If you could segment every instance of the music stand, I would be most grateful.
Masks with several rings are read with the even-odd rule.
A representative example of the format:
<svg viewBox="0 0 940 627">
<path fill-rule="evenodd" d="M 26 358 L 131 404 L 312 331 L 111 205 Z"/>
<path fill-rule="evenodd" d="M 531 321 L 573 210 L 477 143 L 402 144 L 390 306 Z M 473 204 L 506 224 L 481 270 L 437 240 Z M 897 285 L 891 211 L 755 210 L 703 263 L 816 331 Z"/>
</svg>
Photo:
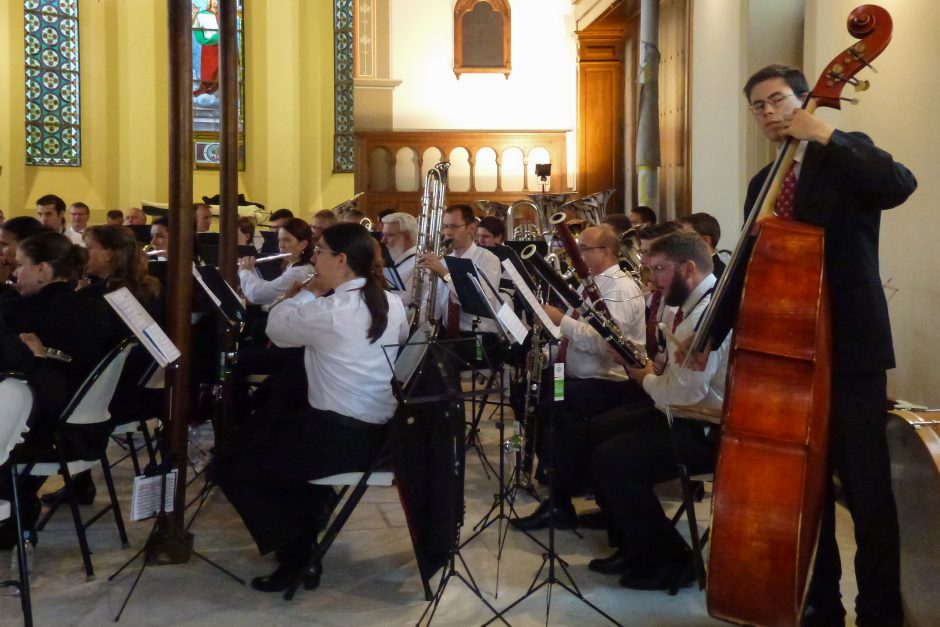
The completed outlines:
<svg viewBox="0 0 940 627">
<path fill-rule="evenodd" d="M 124 225 L 133 232 L 136 241 L 145 245 L 150 243 L 151 239 L 151 225 L 147 224 L 141 225 Z"/>
<path fill-rule="evenodd" d="M 492 319 L 495 323 L 500 340 L 511 343 L 512 335 L 484 291 L 484 284 L 496 301 L 501 301 L 497 290 L 470 259 L 447 256 L 444 260 L 451 275 L 454 287 L 463 312 L 474 316 L 473 329 L 477 342 L 476 346 L 478 354 L 483 351 L 483 344 L 477 332 L 479 320 L 483 318 Z M 495 383 L 498 373 L 502 385 L 502 362 L 498 372 L 494 367 L 485 385 L 485 392 L 478 411 L 475 406 L 475 399 L 472 403 L 472 418 L 470 432 L 467 437 L 467 448 L 474 447 L 489 479 L 489 470 L 497 475 L 497 471 L 487 457 L 479 437 L 479 426 L 490 391 Z M 503 416 L 501 404 L 500 426 L 502 430 Z M 476 380 L 474 376 L 473 381 L 474 387 Z"/>
<path fill-rule="evenodd" d="M 459 357 L 459 346 L 475 343 L 474 337 L 438 341 L 432 325 L 426 324 L 419 328 L 405 346 L 382 346 L 394 373 L 393 384 L 400 406 L 401 420 L 393 421 L 393 436 L 390 440 L 398 485 L 422 580 L 426 591 L 430 590 L 429 582 L 437 572 L 443 570 L 435 593 L 427 599 L 428 604 L 418 621 L 418 625 L 430 625 L 450 580 L 456 577 L 498 618 L 498 612 L 483 596 L 460 552 L 460 531 L 463 525 L 465 450 L 463 446 L 465 425 L 463 401 L 479 393 L 461 391 L 456 364 L 464 361 L 465 366 L 475 369 Z M 464 572 L 457 570 L 458 559 Z"/>
</svg>

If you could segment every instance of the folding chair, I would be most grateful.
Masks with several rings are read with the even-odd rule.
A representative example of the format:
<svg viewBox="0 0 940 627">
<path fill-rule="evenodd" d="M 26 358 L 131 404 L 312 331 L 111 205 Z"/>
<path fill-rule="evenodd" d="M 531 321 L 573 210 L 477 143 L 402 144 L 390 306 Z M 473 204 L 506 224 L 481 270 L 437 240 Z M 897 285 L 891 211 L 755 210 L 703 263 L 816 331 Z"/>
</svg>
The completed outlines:
<svg viewBox="0 0 940 627">
<path fill-rule="evenodd" d="M 710 528 L 706 528 L 700 536 L 695 510 L 695 503 L 701 501 L 704 496 L 704 479 L 696 479 L 692 477 L 676 445 L 675 449 L 678 474 L 682 495 L 682 502 L 671 520 L 676 525 L 684 514 L 688 520 L 690 541 L 700 590 L 706 586 L 706 572 L 704 558 L 704 549 L 710 536 Z M 666 407 L 666 414 L 671 429 L 676 418 L 680 418 L 689 421 L 712 427 L 720 425 L 721 410 L 700 406 L 685 406 L 675 405 Z"/>
<path fill-rule="evenodd" d="M 106 422 L 111 418 L 108 408 L 128 354 L 137 343 L 136 339 L 129 338 L 124 340 L 104 357 L 86 378 L 63 411 L 50 450 L 36 461 L 19 465 L 18 472 L 35 476 L 52 476 L 61 473 L 66 489 L 62 497 L 68 500 L 76 530 L 87 578 L 90 582 L 95 578 L 85 531 L 87 527 L 109 510 L 113 512 L 123 549 L 129 545 L 108 462 L 105 445 L 99 457 L 93 460 L 82 459 L 68 460 L 61 441 L 61 425 L 92 425 Z M 72 493 L 72 475 L 90 469 L 100 462 L 110 497 L 110 505 L 83 524 L 77 502 Z M 42 529 L 60 503 L 61 499 L 50 508 L 36 529 Z"/>
<path fill-rule="evenodd" d="M 23 434 L 28 431 L 27 420 L 32 410 L 33 396 L 31 389 L 24 380 L 8 374 L 0 382 L 0 466 L 6 464 L 14 447 L 23 440 Z M 13 515 L 16 524 L 19 580 L 3 581 L 0 585 L 16 587 L 20 594 L 21 606 L 25 627 L 31 627 L 33 623 L 28 570 L 18 491 L 18 476 L 16 463 L 9 463 L 12 495 L 12 501 L 0 500 L 0 521 L 8 520 Z"/>
</svg>

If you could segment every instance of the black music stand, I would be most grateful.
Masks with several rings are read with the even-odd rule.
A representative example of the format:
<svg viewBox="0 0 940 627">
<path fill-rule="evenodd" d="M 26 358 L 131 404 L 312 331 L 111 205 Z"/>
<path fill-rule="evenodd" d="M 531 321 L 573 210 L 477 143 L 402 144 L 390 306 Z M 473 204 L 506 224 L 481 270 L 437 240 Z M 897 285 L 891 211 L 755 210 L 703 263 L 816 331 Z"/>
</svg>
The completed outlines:
<svg viewBox="0 0 940 627">
<path fill-rule="evenodd" d="M 205 298 L 210 301 L 224 322 L 223 331 L 237 337 L 247 324 L 247 311 L 234 289 L 228 284 L 215 266 L 194 266 L 197 273 L 195 283 Z M 187 508 L 198 502 L 198 504 L 185 528 L 191 528 L 211 494 L 215 483 L 206 475 L 201 490 L 186 504 Z M 224 386 L 231 375 L 237 350 L 223 350 L 219 360 L 222 365 L 222 372 L 217 385 Z M 213 421 L 215 430 L 224 432 L 227 428 L 224 415 L 221 420 Z M 193 475 L 189 483 L 191 486 L 204 472 L 193 467 Z M 220 387 L 215 395 L 216 402 L 224 396 Z M 221 405 L 215 416 L 227 413 Z"/>
<path fill-rule="evenodd" d="M 477 333 L 477 326 L 481 318 L 492 319 L 497 329 L 497 335 L 501 341 L 511 342 L 511 335 L 498 315 L 486 292 L 490 293 L 497 302 L 502 302 L 497 290 L 471 260 L 447 255 L 444 260 L 451 275 L 453 284 L 463 312 L 475 316 L 473 332 L 477 337 L 477 354 L 483 353 L 483 343 Z M 488 479 L 491 470 L 495 476 L 498 472 L 486 456 L 479 435 L 479 427 L 489 394 L 499 376 L 502 390 L 502 363 L 500 359 L 498 371 L 489 363 L 491 373 L 485 384 L 485 392 L 477 411 L 475 398 L 472 402 L 473 414 L 470 430 L 467 436 L 466 446 L 476 450 Z M 504 418 L 501 405 L 500 423 L 501 429 Z M 475 388 L 476 377 L 473 380 Z"/>
<path fill-rule="evenodd" d="M 393 422 L 393 435 L 390 439 L 396 474 L 422 580 L 426 590 L 430 590 L 429 581 L 442 569 L 440 582 L 418 621 L 418 625 L 430 625 L 450 580 L 454 578 L 461 582 L 498 618 L 498 612 L 483 596 L 460 552 L 460 533 L 463 525 L 465 450 L 463 446 L 465 426 L 463 401 L 479 393 L 461 391 L 457 366 L 461 362 L 472 369 L 471 365 L 459 357 L 458 346 L 475 344 L 474 338 L 437 340 L 432 325 L 419 328 L 406 345 L 384 347 L 391 367 L 395 352 L 393 385 L 400 403 L 399 413 L 403 419 Z M 444 498 L 431 502 L 443 492 Z M 458 559 L 464 572 L 457 569 Z"/>
<path fill-rule="evenodd" d="M 544 549 L 542 562 L 529 588 L 524 594 L 501 611 L 497 618 L 504 620 L 504 615 L 543 587 L 548 586 L 548 592 L 546 610 L 546 623 L 551 609 L 551 587 L 556 584 L 565 590 L 615 625 L 621 625 L 616 620 L 585 598 L 567 568 L 568 564 L 558 555 L 555 548 L 554 500 L 553 491 L 549 488 L 548 505 L 550 514 L 548 528 L 549 532 L 548 545 L 544 544 L 527 531 L 523 533 Z M 544 418 L 547 422 L 546 439 L 546 449 L 549 453 L 548 458 L 543 462 L 550 487 L 553 482 L 557 455 L 554 445 L 556 418 L 555 403 L 561 399 L 555 397 L 552 401 L 545 404 Z M 555 372 L 555 358 L 560 341 L 544 327 L 542 332 L 545 336 L 548 358 L 546 366 L 550 374 Z M 534 305 L 526 297 L 524 301 L 528 310 L 535 316 Z M 558 578 L 557 571 L 559 567 L 563 572 L 570 584 Z M 545 579 L 538 581 L 547 567 Z M 516 492 L 512 489 L 512 500 Z M 515 512 L 511 506 L 510 511 Z"/>
<path fill-rule="evenodd" d="M 147 566 L 160 565 L 185 564 L 194 556 L 244 586 L 246 582 L 193 548 L 194 535 L 186 529 L 179 528 L 172 521 L 166 509 L 167 487 L 167 476 L 177 464 L 165 438 L 159 438 L 158 445 L 160 452 L 160 462 L 153 468 L 150 476 L 161 475 L 160 509 L 155 518 L 153 526 L 147 540 L 141 549 L 108 578 L 109 582 L 113 580 L 134 561 L 143 556 L 139 570 L 114 620 L 119 621 Z"/>
</svg>

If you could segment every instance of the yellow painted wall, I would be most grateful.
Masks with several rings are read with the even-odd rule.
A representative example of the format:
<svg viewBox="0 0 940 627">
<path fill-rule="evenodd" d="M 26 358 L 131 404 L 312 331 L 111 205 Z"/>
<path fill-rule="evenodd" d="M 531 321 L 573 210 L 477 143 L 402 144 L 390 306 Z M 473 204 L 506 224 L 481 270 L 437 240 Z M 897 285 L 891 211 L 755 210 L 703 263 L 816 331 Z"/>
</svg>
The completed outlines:
<svg viewBox="0 0 940 627">
<path fill-rule="evenodd" d="M 35 199 L 46 193 L 57 193 L 69 203 L 80 200 L 93 207 L 92 221 L 103 221 L 106 210 L 139 205 L 141 200 L 166 201 L 168 195 L 166 2 L 162 0 L 80 0 L 80 38 L 82 141 L 82 165 L 79 169 L 25 166 L 23 2 L 8 0 L 0 11 L 0 134 L 0 208 L 8 215 L 32 214 Z M 305 219 L 315 210 L 332 207 L 353 195 L 353 174 L 333 175 L 333 56 L 332 3 L 325 0 L 252 0 L 246 3 L 246 118 L 247 168 L 240 176 L 239 191 L 272 209 L 286 207 Z M 218 193 L 218 174 L 213 171 L 195 171 L 193 188 L 195 199 Z"/>
</svg>

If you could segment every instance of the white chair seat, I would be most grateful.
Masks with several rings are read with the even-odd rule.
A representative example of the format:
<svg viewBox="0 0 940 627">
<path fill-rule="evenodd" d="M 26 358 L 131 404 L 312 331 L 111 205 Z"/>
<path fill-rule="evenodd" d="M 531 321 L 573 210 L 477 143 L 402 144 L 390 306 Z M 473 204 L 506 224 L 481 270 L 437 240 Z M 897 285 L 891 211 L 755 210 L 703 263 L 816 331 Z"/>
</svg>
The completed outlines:
<svg viewBox="0 0 940 627">
<path fill-rule="evenodd" d="M 4 500 L 0 500 L 0 521 L 9 519 L 11 515 L 11 502 Z"/>
<path fill-rule="evenodd" d="M 350 486 L 358 484 L 364 473 L 360 472 L 349 472 L 345 473 L 341 473 L 309 481 L 309 483 L 316 485 L 345 486 Z M 372 473 L 367 481 L 367 486 L 380 486 L 389 487 L 394 485 L 394 473 L 391 471 L 376 471 Z"/>
<path fill-rule="evenodd" d="M 45 463 L 38 463 L 34 465 L 29 473 L 34 476 L 54 476 L 59 474 L 60 466 L 58 462 L 49 462 Z M 91 461 L 80 460 L 67 463 L 69 474 L 73 476 L 78 473 L 92 468 L 99 464 L 99 460 Z M 19 465 L 17 471 L 23 471 L 27 467 L 24 465 Z"/>
</svg>

